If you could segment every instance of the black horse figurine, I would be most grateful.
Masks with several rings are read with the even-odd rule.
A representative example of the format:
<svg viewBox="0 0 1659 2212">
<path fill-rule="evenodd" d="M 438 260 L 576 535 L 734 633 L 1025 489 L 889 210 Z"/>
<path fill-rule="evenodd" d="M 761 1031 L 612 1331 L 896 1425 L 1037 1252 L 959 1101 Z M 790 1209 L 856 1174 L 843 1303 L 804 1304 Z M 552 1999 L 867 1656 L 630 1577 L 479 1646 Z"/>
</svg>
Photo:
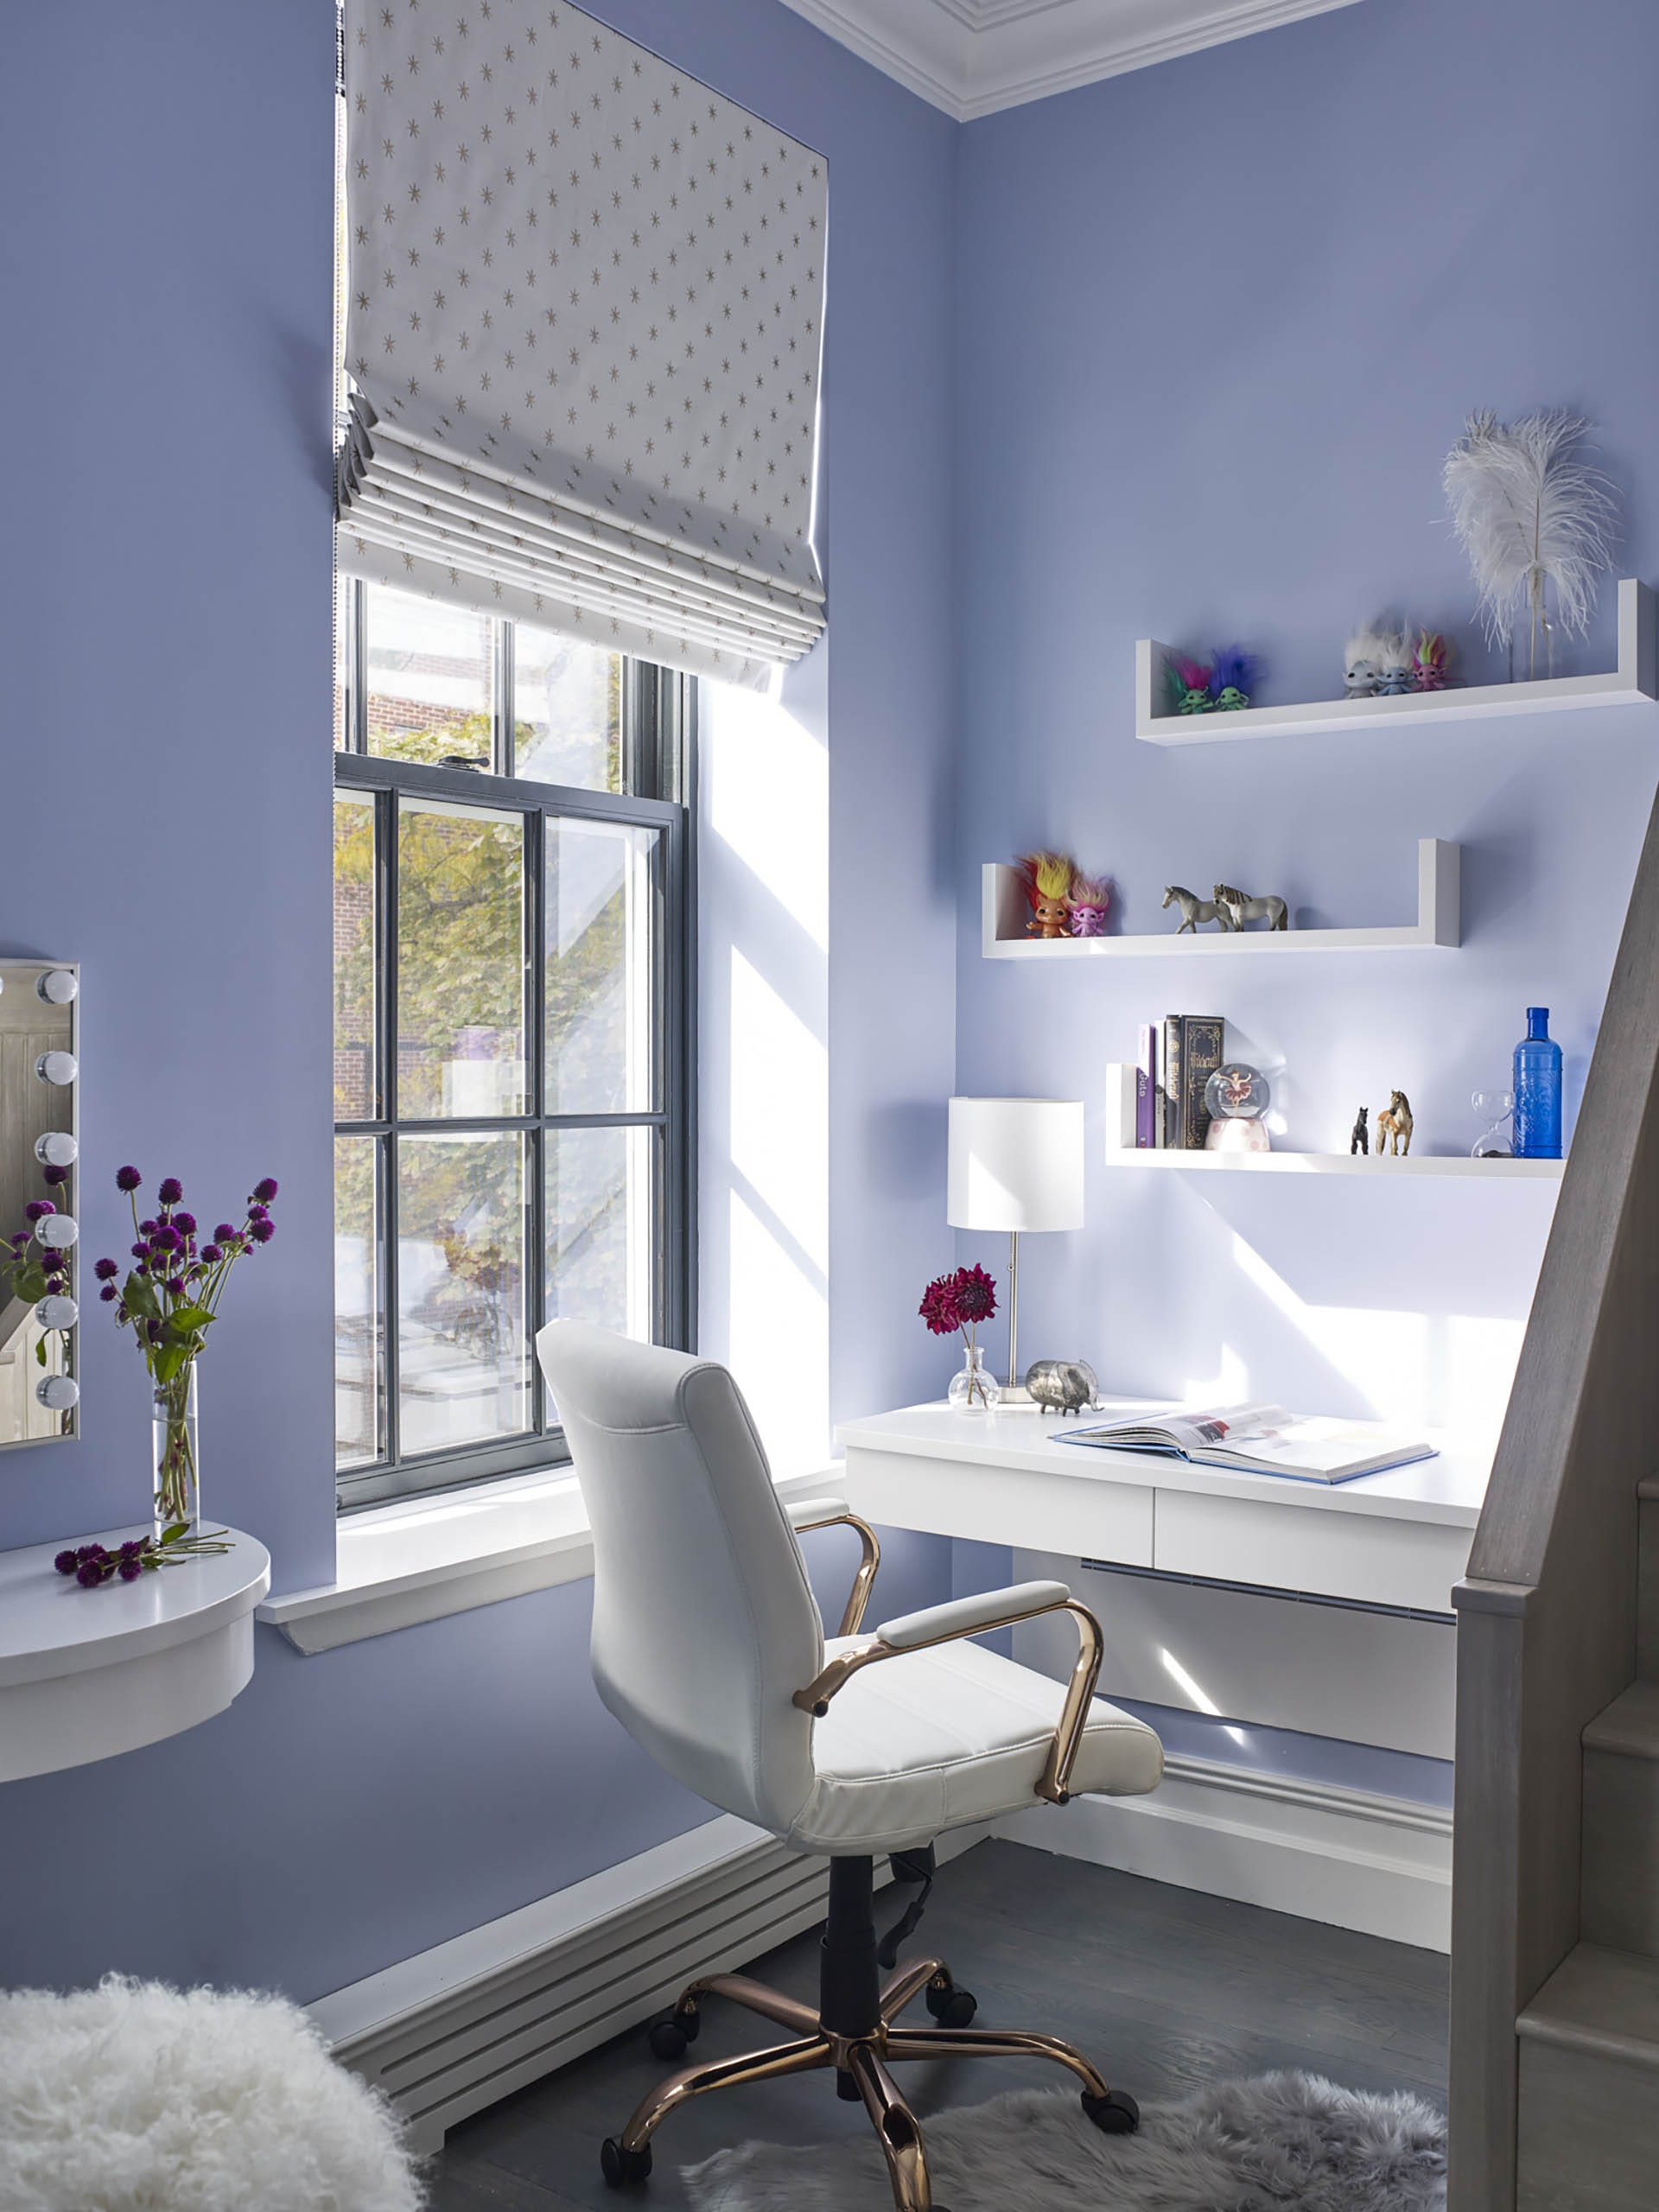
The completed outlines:
<svg viewBox="0 0 1659 2212">
<path fill-rule="evenodd" d="M 1357 1154 L 1369 1156 L 1370 1148 L 1369 1135 L 1369 1109 L 1363 1105 L 1358 1111 L 1351 1136 L 1351 1156 Z"/>
</svg>

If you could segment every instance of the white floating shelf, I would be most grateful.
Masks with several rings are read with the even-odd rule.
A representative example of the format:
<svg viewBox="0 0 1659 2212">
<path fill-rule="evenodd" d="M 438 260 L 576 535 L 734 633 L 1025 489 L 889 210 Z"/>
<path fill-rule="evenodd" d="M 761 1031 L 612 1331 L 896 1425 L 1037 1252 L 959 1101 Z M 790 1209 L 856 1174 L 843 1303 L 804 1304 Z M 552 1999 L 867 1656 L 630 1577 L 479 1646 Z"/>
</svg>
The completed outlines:
<svg viewBox="0 0 1659 2212">
<path fill-rule="evenodd" d="M 1428 947 L 1455 948 L 1460 944 L 1460 846 L 1428 837 L 1419 842 L 1417 922 L 1398 926 L 1269 931 L 1259 924 L 1242 931 L 1224 931 L 1213 925 L 1178 936 L 1179 916 L 1173 906 L 1168 911 L 1168 929 L 1160 933 L 1042 939 L 1025 935 L 1031 909 L 1018 868 L 1005 863 L 987 863 L 982 876 L 982 949 L 985 958 L 1055 961 L 1080 958 L 1152 957 L 1287 957 L 1307 952 L 1387 951 Z"/>
<path fill-rule="evenodd" d="M 143 1574 L 134 1582 L 85 1589 L 54 1571 L 57 1542 L 0 1553 L 0 1782 L 43 1774 L 114 1756 L 192 1727 L 228 1707 L 251 1678 L 254 1660 L 254 1611 L 270 1587 L 270 1556 L 255 1539 L 231 1529 L 229 1552 L 192 1558 Z M 99 1540 L 111 1548 L 148 1528 L 102 1532 Z"/>
<path fill-rule="evenodd" d="M 1171 650 L 1154 639 L 1137 642 L 1136 738 L 1165 747 L 1215 743 L 1294 734 L 1312 734 L 1499 715 L 1651 703 L 1659 696 L 1659 637 L 1654 594 L 1640 579 L 1624 579 L 1618 584 L 1618 663 L 1612 672 L 1451 689 L 1440 692 L 1266 706 L 1185 716 L 1165 709 L 1165 664 Z"/>
<path fill-rule="evenodd" d="M 1203 1173 L 1287 1173 L 1368 1176 L 1376 1181 L 1401 1177 L 1467 1176 L 1492 1184 L 1524 1181 L 1559 1181 L 1565 1166 L 1561 1160 L 1500 1159 L 1478 1160 L 1463 1155 L 1410 1154 L 1401 1158 L 1288 1152 L 1257 1154 L 1108 1147 L 1105 1155 L 1108 1165 Z"/>
</svg>

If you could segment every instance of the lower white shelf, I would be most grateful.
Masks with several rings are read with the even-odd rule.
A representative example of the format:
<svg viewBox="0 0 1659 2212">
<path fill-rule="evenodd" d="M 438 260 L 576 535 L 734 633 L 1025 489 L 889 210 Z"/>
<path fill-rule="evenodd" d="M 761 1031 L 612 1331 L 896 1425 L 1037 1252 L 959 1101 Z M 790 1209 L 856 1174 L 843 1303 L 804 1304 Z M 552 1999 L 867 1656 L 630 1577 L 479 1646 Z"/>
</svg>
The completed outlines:
<svg viewBox="0 0 1659 2212">
<path fill-rule="evenodd" d="M 86 1589 L 54 1571 L 53 1557 L 60 1548 L 95 1540 L 111 1548 L 147 1529 L 128 1528 L 0 1554 L 0 1783 L 98 1761 L 182 1732 L 225 1709 L 245 1686 L 252 1673 L 254 1610 L 270 1587 L 270 1556 L 262 1544 L 238 1530 L 226 1530 L 232 1548 L 225 1554 L 192 1559 L 143 1574 L 137 1581 Z"/>
<path fill-rule="evenodd" d="M 1463 1155 L 1410 1154 L 1402 1157 L 1288 1152 L 1249 1153 L 1109 1147 L 1104 1154 L 1108 1165 L 1193 1173 L 1267 1173 L 1367 1176 L 1374 1179 L 1430 1176 L 1467 1176 L 1491 1183 L 1560 1180 L 1566 1163 L 1558 1160 L 1478 1159 Z"/>
</svg>

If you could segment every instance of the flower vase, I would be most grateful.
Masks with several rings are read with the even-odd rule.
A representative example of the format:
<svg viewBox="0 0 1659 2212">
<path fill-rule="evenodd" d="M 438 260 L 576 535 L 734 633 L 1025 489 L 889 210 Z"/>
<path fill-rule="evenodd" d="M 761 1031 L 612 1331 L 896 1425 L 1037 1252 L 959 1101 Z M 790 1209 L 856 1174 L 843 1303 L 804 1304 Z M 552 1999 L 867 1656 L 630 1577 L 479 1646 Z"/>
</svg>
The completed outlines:
<svg viewBox="0 0 1659 2212">
<path fill-rule="evenodd" d="M 191 1359 L 169 1381 L 153 1384 L 154 1538 L 159 1544 L 170 1531 L 194 1538 L 200 1530 L 198 1442 L 198 1402 L 196 1363 Z"/>
<path fill-rule="evenodd" d="M 947 1395 L 949 1406 L 958 1409 L 988 1410 L 998 1403 L 1000 1387 L 987 1364 L 982 1350 L 976 1344 L 969 1344 L 963 1368 L 951 1378 Z"/>
</svg>

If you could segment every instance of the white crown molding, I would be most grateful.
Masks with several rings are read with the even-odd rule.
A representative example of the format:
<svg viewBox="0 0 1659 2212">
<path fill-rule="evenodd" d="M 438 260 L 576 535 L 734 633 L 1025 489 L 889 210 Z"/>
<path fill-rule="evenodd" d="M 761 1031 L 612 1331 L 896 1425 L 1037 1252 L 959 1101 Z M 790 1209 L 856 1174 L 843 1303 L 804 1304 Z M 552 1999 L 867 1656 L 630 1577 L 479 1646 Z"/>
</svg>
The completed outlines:
<svg viewBox="0 0 1659 2212">
<path fill-rule="evenodd" d="M 1342 7 L 1357 0 L 786 0 L 785 3 L 904 86 L 961 122 Z"/>
</svg>

